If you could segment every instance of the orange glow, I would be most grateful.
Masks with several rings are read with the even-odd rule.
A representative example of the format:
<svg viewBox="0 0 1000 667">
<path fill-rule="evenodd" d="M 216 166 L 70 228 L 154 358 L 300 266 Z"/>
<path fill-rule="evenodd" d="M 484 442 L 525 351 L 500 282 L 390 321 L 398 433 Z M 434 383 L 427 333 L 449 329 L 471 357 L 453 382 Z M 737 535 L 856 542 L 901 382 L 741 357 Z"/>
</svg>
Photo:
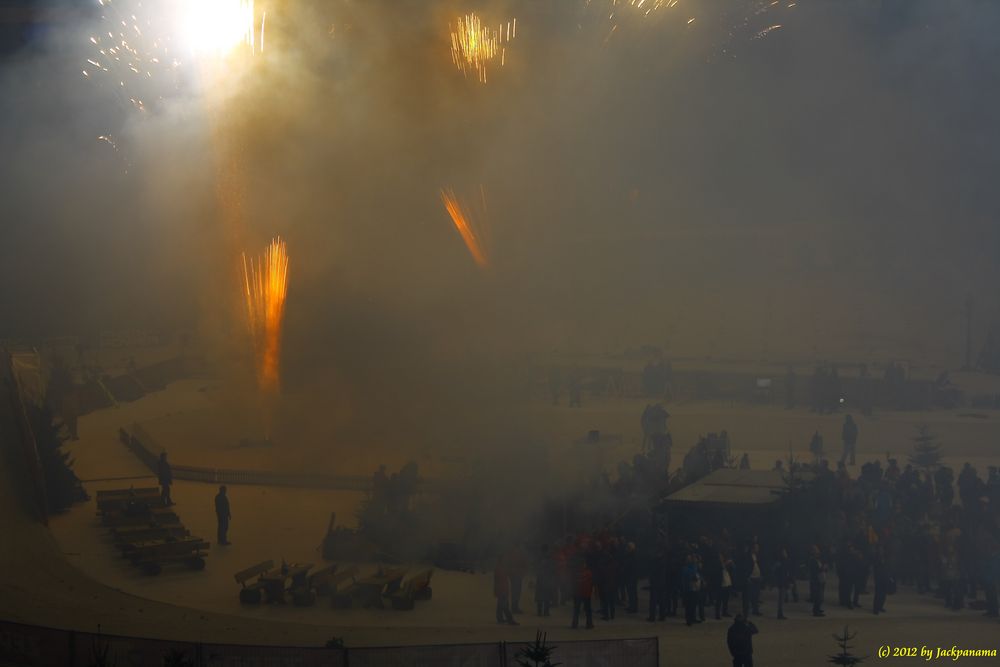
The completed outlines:
<svg viewBox="0 0 1000 667">
<path fill-rule="evenodd" d="M 470 217 L 464 209 L 454 193 L 451 189 L 441 189 L 441 197 L 445 207 L 475 262 L 482 268 L 488 268 L 489 262 L 481 235 L 477 233 Z"/>
<path fill-rule="evenodd" d="M 281 330 L 287 291 L 288 259 L 285 243 L 279 237 L 272 240 L 257 263 L 243 255 L 244 293 L 247 309 L 248 323 L 253 341 L 257 364 L 258 378 L 261 389 L 267 391 L 276 391 L 278 387 Z"/>
</svg>

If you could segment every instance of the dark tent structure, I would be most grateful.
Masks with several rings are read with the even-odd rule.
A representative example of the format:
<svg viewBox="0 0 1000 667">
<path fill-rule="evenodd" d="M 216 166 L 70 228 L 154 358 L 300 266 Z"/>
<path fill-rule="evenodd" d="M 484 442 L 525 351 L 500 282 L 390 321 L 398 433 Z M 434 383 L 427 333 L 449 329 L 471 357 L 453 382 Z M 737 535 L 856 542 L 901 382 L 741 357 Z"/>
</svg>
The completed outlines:
<svg viewBox="0 0 1000 667">
<path fill-rule="evenodd" d="M 718 536 L 724 531 L 736 538 L 748 538 L 752 536 L 769 537 L 773 543 L 782 541 L 782 535 L 786 529 L 788 505 L 785 501 L 796 487 L 807 485 L 815 476 L 810 472 L 796 472 L 793 479 L 787 471 L 771 470 L 744 470 L 733 468 L 721 468 L 668 495 L 662 502 L 659 509 L 671 535 L 691 539 L 701 535 Z"/>
</svg>

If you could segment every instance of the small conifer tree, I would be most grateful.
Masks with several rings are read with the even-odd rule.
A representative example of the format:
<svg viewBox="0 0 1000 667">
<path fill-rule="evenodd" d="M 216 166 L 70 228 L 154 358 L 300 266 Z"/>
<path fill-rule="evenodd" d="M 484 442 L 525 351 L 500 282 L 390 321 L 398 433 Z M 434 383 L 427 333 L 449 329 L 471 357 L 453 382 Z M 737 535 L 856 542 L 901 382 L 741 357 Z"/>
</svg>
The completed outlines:
<svg viewBox="0 0 1000 667">
<path fill-rule="evenodd" d="M 849 652 L 853 647 L 848 643 L 857 635 L 849 633 L 848 626 L 845 626 L 843 634 L 836 634 L 832 635 L 840 648 L 840 652 L 829 657 L 828 662 L 832 664 L 850 667 L 862 663 L 866 658 L 855 656 Z"/>
</svg>

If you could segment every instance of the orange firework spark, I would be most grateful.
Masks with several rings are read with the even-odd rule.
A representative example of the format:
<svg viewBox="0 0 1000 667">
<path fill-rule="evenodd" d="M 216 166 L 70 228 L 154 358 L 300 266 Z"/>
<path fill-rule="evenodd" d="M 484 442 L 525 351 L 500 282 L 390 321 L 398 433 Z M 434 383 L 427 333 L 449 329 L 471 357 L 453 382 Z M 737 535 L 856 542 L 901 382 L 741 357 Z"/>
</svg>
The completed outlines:
<svg viewBox="0 0 1000 667">
<path fill-rule="evenodd" d="M 485 26 L 474 12 L 458 18 L 455 27 L 450 34 L 452 59 L 457 68 L 465 74 L 473 70 L 482 84 L 487 82 L 487 65 L 498 58 L 501 68 L 505 63 L 505 43 L 516 37 L 516 19 L 501 24 L 495 29 Z"/>
<path fill-rule="evenodd" d="M 243 255 L 244 289 L 249 326 L 253 340 L 258 366 L 258 377 L 261 388 L 267 390 L 276 390 L 278 386 L 280 341 L 285 300 L 287 292 L 288 260 L 285 243 L 279 237 L 272 240 L 257 263 Z"/>
<path fill-rule="evenodd" d="M 473 219 L 468 213 L 468 207 L 463 207 L 454 192 L 450 189 L 442 189 L 440 192 L 443 203 L 453 222 L 475 262 L 482 268 L 486 268 L 490 265 L 481 234 L 477 233 Z M 485 210 L 485 194 L 481 187 L 481 193 L 483 197 L 483 206 Z"/>
</svg>

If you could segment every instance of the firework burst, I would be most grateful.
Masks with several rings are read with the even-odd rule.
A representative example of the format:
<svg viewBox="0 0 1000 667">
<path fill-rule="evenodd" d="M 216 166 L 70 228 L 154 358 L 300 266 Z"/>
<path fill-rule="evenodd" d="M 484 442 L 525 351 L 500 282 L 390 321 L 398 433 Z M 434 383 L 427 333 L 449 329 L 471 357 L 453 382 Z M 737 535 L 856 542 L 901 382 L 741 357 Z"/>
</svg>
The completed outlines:
<svg viewBox="0 0 1000 667">
<path fill-rule="evenodd" d="M 487 27 L 475 13 L 471 13 L 457 19 L 454 27 L 450 26 L 451 52 L 453 63 L 467 77 L 473 72 L 480 83 L 486 83 L 488 69 L 491 64 L 503 67 L 505 63 L 506 45 L 516 37 L 517 24 L 516 19 L 499 24 L 497 28 Z"/>
<path fill-rule="evenodd" d="M 272 392 L 277 390 L 279 383 L 279 363 L 281 334 L 287 288 L 288 268 L 289 261 L 284 242 L 279 237 L 272 240 L 256 263 L 243 254 L 243 287 L 248 325 L 253 342 L 256 361 L 259 386 L 263 391 Z"/>
<path fill-rule="evenodd" d="M 257 42 L 263 44 L 265 16 L 261 15 L 259 37 L 256 32 L 254 0 L 172 0 L 168 2 L 145 4 L 140 0 L 99 0 L 102 10 L 99 27 L 87 40 L 91 49 L 81 69 L 83 77 L 111 86 L 119 98 L 141 112 L 147 111 L 151 102 L 161 100 L 178 87 L 178 71 L 182 64 L 198 59 L 212 58 L 217 59 L 239 50 L 258 54 Z"/>
<path fill-rule="evenodd" d="M 240 48 L 254 53 L 256 49 L 254 0 L 173 0 L 178 6 L 175 16 L 176 32 L 186 49 L 195 56 L 206 55 L 217 57 L 225 56 Z M 261 27 L 262 31 L 264 20 L 262 16 Z"/>
</svg>

